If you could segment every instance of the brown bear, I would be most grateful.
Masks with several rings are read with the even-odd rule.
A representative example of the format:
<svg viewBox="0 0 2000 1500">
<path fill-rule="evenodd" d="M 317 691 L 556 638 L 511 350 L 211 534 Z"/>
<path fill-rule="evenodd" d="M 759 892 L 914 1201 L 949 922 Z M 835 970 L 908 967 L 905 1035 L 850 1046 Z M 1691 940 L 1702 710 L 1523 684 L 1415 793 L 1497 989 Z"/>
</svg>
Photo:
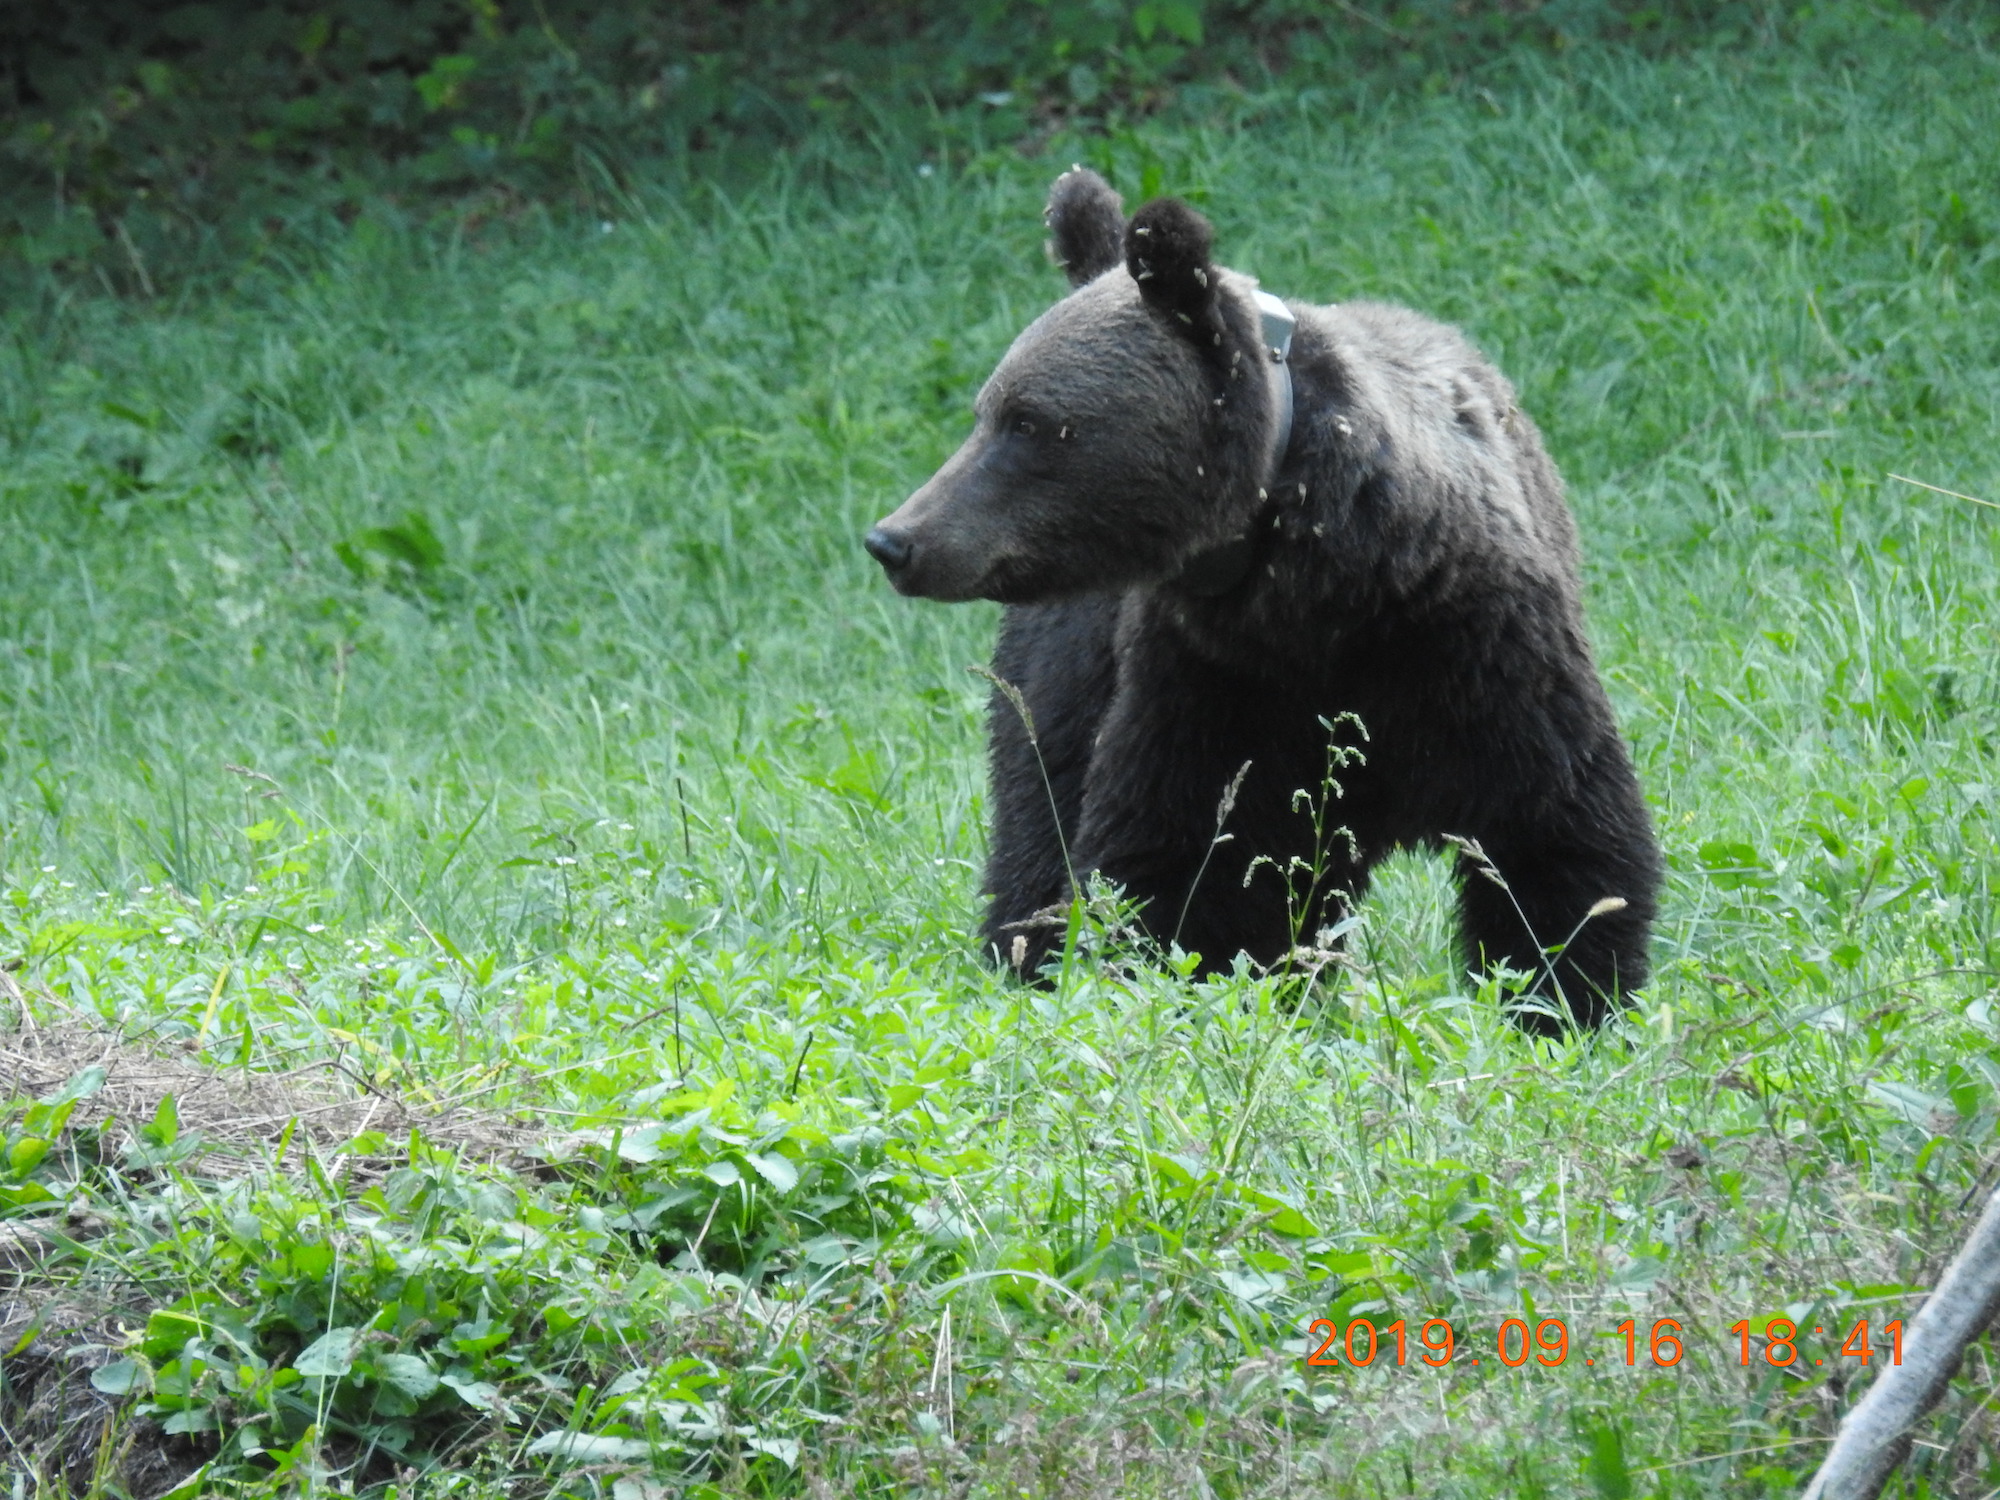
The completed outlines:
<svg viewBox="0 0 2000 1500">
<path fill-rule="evenodd" d="M 1004 603 L 990 725 L 991 829 L 985 938 L 1002 961 L 1033 974 L 1062 930 L 1058 911 L 1092 870 L 1124 889 L 1153 939 L 1199 955 L 1201 973 L 1281 962 L 1364 891 L 1371 867 L 1395 848 L 1456 846 L 1465 955 L 1533 976 L 1517 1020 L 1536 1032 L 1598 1022 L 1644 979 L 1660 866 L 1646 808 L 1582 629 L 1576 536 L 1557 473 L 1509 384 L 1454 330 L 1392 305 L 1282 303 L 1211 259 L 1211 225 L 1178 199 L 1153 200 L 1129 219 L 1101 176 L 1076 168 L 1056 181 L 1045 217 L 1073 290 L 1019 335 L 976 399 L 976 430 L 934 477 L 867 534 L 865 545 L 901 594 Z"/>
</svg>

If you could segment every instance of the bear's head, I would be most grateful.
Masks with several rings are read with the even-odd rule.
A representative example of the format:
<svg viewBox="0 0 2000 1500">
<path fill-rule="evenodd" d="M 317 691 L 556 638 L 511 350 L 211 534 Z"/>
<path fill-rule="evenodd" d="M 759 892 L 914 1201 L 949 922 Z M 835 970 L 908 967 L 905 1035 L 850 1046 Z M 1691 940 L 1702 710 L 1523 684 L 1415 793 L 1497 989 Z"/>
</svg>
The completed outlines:
<svg viewBox="0 0 2000 1500">
<path fill-rule="evenodd" d="M 1150 201 L 1127 222 L 1118 196 L 1098 174 L 1078 167 L 1055 182 L 1047 213 L 1053 253 L 1074 289 L 1021 333 L 977 396 L 975 431 L 934 476 L 866 535 L 865 544 L 900 593 L 937 599 L 1031 602 L 1173 580 L 1231 547 L 1255 518 L 1278 453 L 1289 391 L 1264 339 L 1253 280 L 1213 265 L 1209 222 L 1178 199 Z"/>
</svg>

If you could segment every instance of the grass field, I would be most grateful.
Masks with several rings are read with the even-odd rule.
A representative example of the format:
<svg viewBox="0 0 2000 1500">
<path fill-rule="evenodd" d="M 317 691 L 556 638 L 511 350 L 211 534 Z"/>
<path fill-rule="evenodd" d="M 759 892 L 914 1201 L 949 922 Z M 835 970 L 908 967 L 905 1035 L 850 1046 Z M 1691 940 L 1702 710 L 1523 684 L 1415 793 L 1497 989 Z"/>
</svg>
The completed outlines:
<svg viewBox="0 0 2000 1500">
<path fill-rule="evenodd" d="M 754 182 L 657 181 L 612 218 L 428 226 L 364 217 L 339 244 L 269 254 L 223 285 L 138 303 L 50 284 L 6 308 L 0 365 L 0 1038 L 15 1092 L 0 1175 L 0 1418 L 19 1497 L 238 1487 L 578 1495 L 1743 1496 L 1789 1493 L 1811 1468 L 1863 1369 L 1838 1344 L 1865 1317 L 1875 1343 L 1947 1257 L 1999 1158 L 2000 513 L 1889 476 L 2000 501 L 2000 67 L 1992 34 L 1837 9 L 1782 44 L 1647 63 L 1612 51 L 1514 59 L 1432 97 L 1298 90 L 1024 155 L 903 136 L 807 143 Z M 1301 998 L 1251 974 L 1195 987 L 1081 941 L 1053 990 L 1006 984 L 975 959 L 988 608 L 918 606 L 889 593 L 857 538 L 957 445 L 984 372 L 1060 285 L 1040 253 L 1042 193 L 1072 158 L 1201 203 L 1227 260 L 1288 297 L 1394 299 L 1463 325 L 1517 384 L 1568 478 L 1586 544 L 1592 632 L 1672 865 L 1654 984 L 1603 1037 L 1535 1044 L 1501 1022 L 1494 982 L 1457 971 L 1442 868 L 1406 859 L 1370 900 L 1351 952 Z M 2000 1488 L 1999 1358 L 1980 1348 L 1916 1452 L 1907 1493 L 1977 1497 Z M 1407 1324 L 1410 1363 L 1308 1368 L 1318 1318 Z M 1500 1361 L 1504 1318 L 1567 1323 L 1564 1363 Z M 1413 1343 L 1428 1318 L 1453 1321 L 1456 1357 L 1432 1370 Z M 1680 1324 L 1677 1365 L 1649 1356 L 1659 1319 Z M 1764 1338 L 1774 1316 L 1802 1328 L 1793 1363 Z"/>
</svg>

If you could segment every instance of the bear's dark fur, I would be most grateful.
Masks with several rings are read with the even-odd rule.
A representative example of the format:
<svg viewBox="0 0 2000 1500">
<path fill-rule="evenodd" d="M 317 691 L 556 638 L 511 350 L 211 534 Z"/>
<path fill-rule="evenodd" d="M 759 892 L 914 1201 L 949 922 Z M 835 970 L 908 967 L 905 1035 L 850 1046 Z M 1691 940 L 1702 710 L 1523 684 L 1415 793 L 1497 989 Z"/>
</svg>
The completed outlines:
<svg viewBox="0 0 2000 1500">
<path fill-rule="evenodd" d="M 1213 264 L 1209 223 L 1177 200 L 1156 200 L 1126 221 L 1117 197 L 1097 174 L 1076 169 L 1057 180 L 1048 209 L 1053 251 L 1075 290 L 1021 334 L 978 397 L 976 432 L 930 481 L 866 538 L 903 594 L 1007 603 L 994 670 L 1024 701 L 996 691 L 991 714 L 992 829 L 985 936 L 1002 960 L 1034 972 L 1061 927 L 1047 916 L 1092 869 L 1123 887 L 1157 940 L 1201 953 L 1204 972 L 1228 968 L 1239 952 L 1271 965 L 1362 892 L 1372 866 L 1396 847 L 1460 842 L 1461 927 L 1469 960 L 1526 971 L 1580 1023 L 1594 1024 L 1644 979 L 1660 864 L 1642 797 L 1582 631 L 1575 533 L 1558 477 L 1508 383 L 1455 331 L 1393 306 L 1288 304 L 1298 323 L 1288 362 L 1295 416 L 1283 445 L 1285 372 L 1265 340 L 1253 281 Z M 1218 844 L 1217 809 L 1242 773 Z M 1548 1031 L 1554 1020 L 1530 1008 L 1522 1024 Z M 1338 796 L 1325 801 L 1332 739 Z"/>
</svg>

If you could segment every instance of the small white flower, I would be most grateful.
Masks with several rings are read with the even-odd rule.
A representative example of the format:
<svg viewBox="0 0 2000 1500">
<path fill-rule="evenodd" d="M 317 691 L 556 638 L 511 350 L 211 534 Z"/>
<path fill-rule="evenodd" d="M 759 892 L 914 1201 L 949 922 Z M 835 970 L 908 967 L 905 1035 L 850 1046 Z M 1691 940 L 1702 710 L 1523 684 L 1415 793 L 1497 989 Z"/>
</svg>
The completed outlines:
<svg viewBox="0 0 2000 1500">
<path fill-rule="evenodd" d="M 184 944 L 185 940 L 181 935 L 173 935 L 166 938 L 169 945 L 179 946 Z"/>
<path fill-rule="evenodd" d="M 622 822 L 618 825 L 621 831 L 634 831 L 635 826 L 627 822 Z"/>
<path fill-rule="evenodd" d="M 326 930 L 324 924 L 312 923 L 306 926 L 304 930 L 309 934 L 317 934 L 322 933 Z"/>
<path fill-rule="evenodd" d="M 253 884 L 244 886 L 244 894 L 251 895 L 259 894 L 259 887 Z"/>
<path fill-rule="evenodd" d="M 41 867 L 42 873 L 55 873 L 57 868 L 54 864 Z"/>
<path fill-rule="evenodd" d="M 644 881 L 652 878 L 654 872 L 650 869 L 643 868 L 634 871 L 635 878 Z"/>
<path fill-rule="evenodd" d="M 562 856 L 556 858 L 553 863 L 558 867 L 568 867 L 573 866 L 578 862 L 572 857 Z"/>
<path fill-rule="evenodd" d="M 625 928 L 628 924 L 627 919 L 623 917 L 615 919 L 613 925 L 617 928 Z"/>
<path fill-rule="evenodd" d="M 153 893 L 155 888 L 150 885 L 143 885 L 137 888 L 137 893 L 143 895 L 148 895 Z"/>
<path fill-rule="evenodd" d="M 929 162 L 919 163 L 917 170 L 917 174 L 921 177 L 928 178 L 934 175 L 935 167 Z"/>
<path fill-rule="evenodd" d="M 68 890 L 75 889 L 75 883 L 67 881 L 63 881 L 59 883 L 61 889 Z"/>
</svg>

